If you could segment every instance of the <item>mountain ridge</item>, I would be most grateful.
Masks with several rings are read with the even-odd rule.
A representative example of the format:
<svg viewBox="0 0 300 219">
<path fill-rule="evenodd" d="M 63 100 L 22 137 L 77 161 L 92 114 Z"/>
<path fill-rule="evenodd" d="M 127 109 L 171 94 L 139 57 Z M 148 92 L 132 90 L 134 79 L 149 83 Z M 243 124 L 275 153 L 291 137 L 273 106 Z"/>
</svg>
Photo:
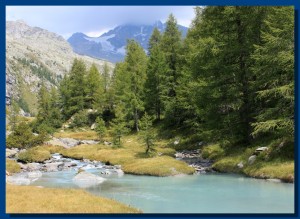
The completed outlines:
<svg viewBox="0 0 300 219">
<path fill-rule="evenodd" d="M 69 42 L 72 47 L 74 52 L 78 54 L 86 55 L 97 58 L 101 58 L 113 62 L 118 62 L 123 60 L 125 56 L 125 50 L 126 44 L 128 39 L 134 39 L 147 51 L 148 47 L 148 43 L 153 31 L 155 27 L 162 33 L 165 29 L 167 24 L 160 21 L 156 21 L 154 24 L 150 25 L 126 24 L 122 24 L 104 33 L 97 37 L 91 37 L 83 33 L 79 32 L 74 33 L 67 41 Z M 188 28 L 181 25 L 177 25 L 184 38 L 186 36 Z"/>
<path fill-rule="evenodd" d="M 30 26 L 23 21 L 6 21 L 6 104 L 9 105 L 12 99 L 17 100 L 19 104 L 24 111 L 33 114 L 36 112 L 37 102 L 37 94 L 41 83 L 44 82 L 48 89 L 53 86 L 57 86 L 61 78 L 68 73 L 75 58 L 81 59 L 86 63 L 88 68 L 94 63 L 101 72 L 104 62 L 107 62 L 111 70 L 115 65 L 103 60 L 93 58 L 86 56 L 82 56 L 74 53 L 70 45 L 62 36 L 39 27 L 34 27 Z"/>
</svg>

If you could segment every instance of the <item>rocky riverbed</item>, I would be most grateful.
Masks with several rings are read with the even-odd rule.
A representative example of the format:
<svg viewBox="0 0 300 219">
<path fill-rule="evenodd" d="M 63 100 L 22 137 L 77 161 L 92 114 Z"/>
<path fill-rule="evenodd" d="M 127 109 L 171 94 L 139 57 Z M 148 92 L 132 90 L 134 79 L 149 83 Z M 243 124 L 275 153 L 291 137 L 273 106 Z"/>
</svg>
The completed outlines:
<svg viewBox="0 0 300 219">
<path fill-rule="evenodd" d="M 85 170 L 92 169 L 99 169 L 99 175 L 114 175 L 121 176 L 125 173 L 122 170 L 120 165 L 105 165 L 104 163 L 97 161 L 93 161 L 88 159 L 78 160 L 64 157 L 60 154 L 56 153 L 51 155 L 51 158 L 41 163 L 29 163 L 25 164 L 20 162 L 18 162 L 21 168 L 21 172 L 11 175 L 10 174 L 6 176 L 6 182 L 11 184 L 20 185 L 28 185 L 30 184 L 42 176 L 44 172 L 68 171 L 70 170 L 79 172 L 74 178 L 74 182 L 81 187 L 83 187 L 101 183 L 106 180 L 101 177 L 89 173 L 85 173 Z M 11 153 L 8 154 L 11 156 L 7 156 L 7 159 L 17 160 L 17 155 L 20 151 L 16 149 L 9 149 Z"/>
<path fill-rule="evenodd" d="M 201 154 L 201 150 L 199 149 L 195 150 L 193 150 L 191 151 L 185 150 L 180 152 L 176 152 L 175 156 L 177 160 L 180 160 L 185 162 L 190 166 L 194 168 L 195 168 L 196 172 L 194 173 L 199 174 L 203 174 L 209 172 L 214 172 L 211 166 L 212 166 L 213 162 L 212 161 L 208 159 L 204 159 Z"/>
</svg>

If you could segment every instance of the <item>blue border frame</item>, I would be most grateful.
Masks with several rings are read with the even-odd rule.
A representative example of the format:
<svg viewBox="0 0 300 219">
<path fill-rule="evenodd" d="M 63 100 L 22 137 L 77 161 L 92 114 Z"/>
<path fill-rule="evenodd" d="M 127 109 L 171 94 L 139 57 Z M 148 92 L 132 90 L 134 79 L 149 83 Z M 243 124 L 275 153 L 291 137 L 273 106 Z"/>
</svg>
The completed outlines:
<svg viewBox="0 0 300 219">
<path fill-rule="evenodd" d="M 299 107 L 299 67 L 298 65 L 300 60 L 299 55 L 299 28 L 300 24 L 299 19 L 300 0 L 225 0 L 204 0 L 200 1 L 194 0 L 164 0 L 146 0 L 142 1 L 134 0 L 107 0 L 105 1 L 89 0 L 82 1 L 78 0 L 44 0 L 43 2 L 36 0 L 4 0 L 0 2 L 0 29 L 1 38 L 0 49 L 0 68 L 2 73 L 0 76 L 0 91 L 1 95 L 0 108 L 1 121 L 0 130 L 0 143 L 1 147 L 0 154 L 1 162 L 0 175 L 2 179 L 0 190 L 1 194 L 0 199 L 0 218 L 4 219 L 9 218 L 47 218 L 54 217 L 58 219 L 61 218 L 85 218 L 90 217 L 94 218 L 98 217 L 105 218 L 117 217 L 115 218 L 128 217 L 156 218 L 167 217 L 199 217 L 203 218 L 234 217 L 249 217 L 262 218 L 266 217 L 270 218 L 274 217 L 291 218 L 299 218 L 299 212 L 298 191 L 299 183 L 298 179 L 299 175 L 299 151 L 298 147 L 299 141 L 299 115 L 298 111 Z M 275 5 L 287 6 L 289 5 L 295 7 L 295 184 L 295 214 L 144 214 L 140 215 L 124 214 L 11 214 L 9 215 L 5 213 L 5 149 L 5 117 L 5 83 L 6 79 L 5 72 L 5 28 L 6 24 L 5 7 L 8 5 L 88 5 L 104 5 L 115 6 L 138 5 L 138 6 L 181 5 L 254 5 L 270 6 Z"/>
</svg>

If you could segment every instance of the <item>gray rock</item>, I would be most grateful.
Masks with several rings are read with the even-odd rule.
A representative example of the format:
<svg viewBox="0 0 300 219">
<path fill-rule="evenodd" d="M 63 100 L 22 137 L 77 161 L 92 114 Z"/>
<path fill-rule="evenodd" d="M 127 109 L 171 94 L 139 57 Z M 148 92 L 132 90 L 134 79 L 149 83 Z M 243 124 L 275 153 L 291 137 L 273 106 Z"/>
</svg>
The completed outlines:
<svg viewBox="0 0 300 219">
<path fill-rule="evenodd" d="M 76 146 L 80 144 L 80 141 L 75 139 L 69 138 L 59 138 L 60 141 L 68 147 L 72 147 Z"/>
<path fill-rule="evenodd" d="M 6 181 L 8 184 L 19 185 L 29 185 L 30 183 L 30 179 L 29 179 L 24 176 L 6 176 Z"/>
<path fill-rule="evenodd" d="M 84 171 L 79 173 L 73 178 L 73 182 L 77 185 L 82 188 L 85 188 L 97 185 L 103 183 L 106 179 L 99 176 L 92 174 Z"/>
<path fill-rule="evenodd" d="M 267 181 L 276 183 L 280 183 L 283 182 L 279 179 L 272 178 L 270 179 L 266 179 Z"/>
<path fill-rule="evenodd" d="M 15 148 L 10 149 L 6 148 L 6 157 L 10 157 L 10 158 L 15 156 L 18 152 L 19 150 Z"/>
<path fill-rule="evenodd" d="M 174 145 L 178 145 L 180 142 L 179 138 L 178 140 L 177 138 L 174 142 Z"/>
<path fill-rule="evenodd" d="M 96 127 L 96 123 L 93 123 L 90 128 L 92 129 L 90 130 L 94 130 Z"/>
<path fill-rule="evenodd" d="M 267 148 L 269 147 L 260 147 L 256 149 L 256 152 L 262 152 L 269 149 Z"/>
<path fill-rule="evenodd" d="M 257 156 L 255 155 L 253 155 L 249 157 L 248 160 L 248 164 L 250 164 L 250 165 L 254 163 L 256 159 Z"/>
<path fill-rule="evenodd" d="M 241 162 L 237 164 L 237 167 L 241 169 L 245 166 L 244 165 L 242 161 Z"/>
<path fill-rule="evenodd" d="M 74 162 L 65 162 L 64 165 L 64 167 L 68 167 L 67 168 L 76 166 L 78 165 Z"/>
<path fill-rule="evenodd" d="M 43 169 L 48 172 L 52 172 L 61 170 L 63 166 L 64 163 L 62 162 L 56 162 L 54 163 L 50 163 L 44 164 L 44 168 Z"/>
<path fill-rule="evenodd" d="M 98 142 L 100 141 L 90 140 L 82 140 L 81 139 L 80 144 L 85 144 L 92 145 L 100 143 Z"/>
<path fill-rule="evenodd" d="M 57 138 L 53 137 L 52 139 L 44 143 L 48 145 L 61 146 L 65 148 L 68 148 L 68 146 L 62 142 Z"/>
<path fill-rule="evenodd" d="M 112 143 L 107 141 L 102 142 L 105 144 L 103 145 L 112 145 Z"/>
<path fill-rule="evenodd" d="M 22 169 L 26 171 L 36 171 L 41 169 L 42 167 L 42 165 L 38 163 L 29 163 L 27 164 L 23 164 L 25 165 L 21 166 Z"/>
<path fill-rule="evenodd" d="M 117 169 L 121 169 L 122 166 L 120 165 L 115 165 L 116 170 Z"/>
<path fill-rule="evenodd" d="M 32 172 L 28 172 L 28 178 L 40 178 L 42 176 L 42 172 L 40 171 L 34 171 Z"/>
</svg>

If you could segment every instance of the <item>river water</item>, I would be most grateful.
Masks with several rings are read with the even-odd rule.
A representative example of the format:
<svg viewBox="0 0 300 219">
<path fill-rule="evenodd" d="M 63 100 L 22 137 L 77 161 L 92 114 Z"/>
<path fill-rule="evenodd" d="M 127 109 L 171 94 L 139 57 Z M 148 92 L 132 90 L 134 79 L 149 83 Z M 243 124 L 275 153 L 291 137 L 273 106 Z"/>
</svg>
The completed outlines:
<svg viewBox="0 0 300 219">
<path fill-rule="evenodd" d="M 207 174 L 186 176 L 166 177 L 136 176 L 126 174 L 122 176 L 110 175 L 101 176 L 108 179 L 102 184 L 84 189 L 93 194 L 102 196 L 114 199 L 126 204 L 137 208 L 141 210 L 145 213 L 294 213 L 294 184 L 290 184 L 271 182 L 263 180 L 249 178 L 237 175 L 221 174 Z M 48 187 L 71 188 L 79 188 L 71 179 L 77 174 L 75 170 L 52 172 L 43 173 L 42 177 L 32 183 L 34 185 Z M 87 171 L 100 176 L 100 169 L 90 169 L 85 171 Z"/>
</svg>

